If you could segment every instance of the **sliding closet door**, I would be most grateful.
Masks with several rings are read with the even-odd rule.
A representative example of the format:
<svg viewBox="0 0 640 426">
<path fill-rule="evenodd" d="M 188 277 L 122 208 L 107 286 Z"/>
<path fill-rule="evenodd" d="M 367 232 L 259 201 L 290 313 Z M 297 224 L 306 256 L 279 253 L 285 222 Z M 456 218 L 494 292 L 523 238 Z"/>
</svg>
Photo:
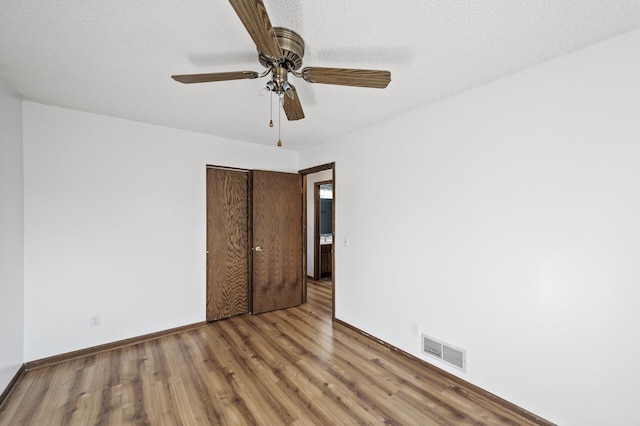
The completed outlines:
<svg viewBox="0 0 640 426">
<path fill-rule="evenodd" d="M 252 171 L 252 219 L 253 227 L 252 308 L 253 314 L 296 306 L 302 303 L 302 255 L 303 251 L 302 226 L 302 176 L 297 174 L 263 171 Z"/>
<path fill-rule="evenodd" d="M 248 218 L 249 190 L 248 171 L 208 168 L 207 173 L 207 299 L 206 314 L 208 322 L 249 312 L 249 222 Z"/>
</svg>

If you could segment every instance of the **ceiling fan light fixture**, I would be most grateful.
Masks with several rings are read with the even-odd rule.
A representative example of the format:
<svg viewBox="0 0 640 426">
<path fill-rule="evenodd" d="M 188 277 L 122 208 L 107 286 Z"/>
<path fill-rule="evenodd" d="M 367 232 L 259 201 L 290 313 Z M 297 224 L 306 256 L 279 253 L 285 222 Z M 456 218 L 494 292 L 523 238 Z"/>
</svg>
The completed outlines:
<svg viewBox="0 0 640 426">
<path fill-rule="evenodd" d="M 272 81 L 268 81 L 265 87 L 263 87 L 259 94 L 261 96 L 263 96 L 269 93 L 272 93 L 276 91 L 276 87 L 274 82 Z"/>
<path fill-rule="evenodd" d="M 293 92 L 291 84 L 287 82 L 284 82 L 282 86 L 282 90 L 289 98 L 294 99 L 294 92 Z"/>
</svg>

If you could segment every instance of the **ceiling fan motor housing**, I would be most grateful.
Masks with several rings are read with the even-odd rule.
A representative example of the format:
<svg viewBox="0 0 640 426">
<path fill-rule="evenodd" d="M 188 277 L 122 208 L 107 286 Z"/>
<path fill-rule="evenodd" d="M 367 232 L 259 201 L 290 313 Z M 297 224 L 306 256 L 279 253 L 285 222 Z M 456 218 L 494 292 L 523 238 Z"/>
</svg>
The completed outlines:
<svg viewBox="0 0 640 426">
<path fill-rule="evenodd" d="M 304 54 L 304 42 L 301 36 L 295 32 L 289 29 L 281 27 L 274 27 L 274 30 L 283 54 L 284 68 L 287 69 L 289 65 L 293 70 L 297 70 L 301 67 Z M 263 53 L 259 51 L 259 62 L 268 69 L 273 65 L 274 60 Z"/>
</svg>

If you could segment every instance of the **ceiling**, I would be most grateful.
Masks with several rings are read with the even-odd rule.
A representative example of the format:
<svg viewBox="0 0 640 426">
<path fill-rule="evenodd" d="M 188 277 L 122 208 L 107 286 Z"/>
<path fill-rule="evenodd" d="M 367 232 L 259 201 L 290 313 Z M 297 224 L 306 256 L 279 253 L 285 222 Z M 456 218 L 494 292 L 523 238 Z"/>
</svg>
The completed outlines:
<svg viewBox="0 0 640 426">
<path fill-rule="evenodd" d="M 273 146 L 278 139 L 278 113 L 274 107 L 275 128 L 269 128 L 271 95 L 258 96 L 268 79 L 243 80 L 185 85 L 173 81 L 169 75 L 247 70 L 264 71 L 257 59 L 256 47 L 227 0 L 68 0 L 64 1 L 0 0 L 0 77 L 23 98 L 32 101 Z M 299 93 L 306 119 L 288 123 L 282 114 L 281 137 L 285 148 L 300 150 L 544 61 L 640 27 L 640 0 L 486 0 L 324 1 L 263 0 L 273 25 L 287 27 L 299 33 L 307 43 L 303 65 L 391 70 L 392 81 L 386 90 L 314 84 L 289 76 Z"/>
</svg>

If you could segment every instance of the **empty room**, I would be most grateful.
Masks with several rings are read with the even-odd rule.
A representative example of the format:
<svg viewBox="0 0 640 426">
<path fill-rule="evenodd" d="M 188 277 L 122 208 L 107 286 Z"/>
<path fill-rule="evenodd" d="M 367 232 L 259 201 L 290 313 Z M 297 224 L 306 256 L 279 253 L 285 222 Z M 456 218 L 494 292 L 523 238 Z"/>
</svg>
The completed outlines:
<svg viewBox="0 0 640 426">
<path fill-rule="evenodd" d="M 637 425 L 640 368 L 640 156 L 640 4 L 637 0 L 537 2 L 510 1 L 434 2 L 244 0 L 179 2 L 115 2 L 4 0 L 0 3 L 0 425 L 205 424 Z"/>
</svg>

